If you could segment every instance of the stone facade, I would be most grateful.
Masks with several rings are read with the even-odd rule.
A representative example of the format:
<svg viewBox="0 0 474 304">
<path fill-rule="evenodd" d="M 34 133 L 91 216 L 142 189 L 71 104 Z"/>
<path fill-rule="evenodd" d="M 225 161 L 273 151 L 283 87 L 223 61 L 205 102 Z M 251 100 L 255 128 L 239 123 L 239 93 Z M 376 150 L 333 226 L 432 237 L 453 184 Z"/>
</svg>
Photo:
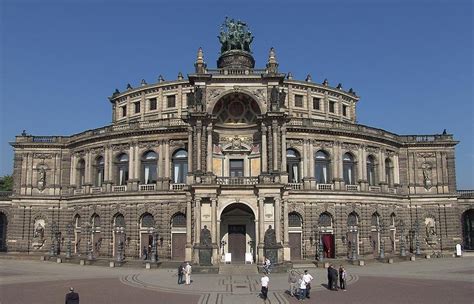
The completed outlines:
<svg viewBox="0 0 474 304">
<path fill-rule="evenodd" d="M 221 263 L 228 252 L 234 262 L 250 257 L 261 262 L 264 254 L 279 262 L 304 259 L 344 257 L 353 258 L 369 258 L 413 252 L 454 251 L 455 244 L 463 242 L 463 216 L 474 207 L 472 195 L 460 196 L 456 190 L 455 167 L 455 147 L 457 143 L 450 134 L 421 135 L 399 135 L 356 123 L 356 108 L 359 98 L 354 91 L 312 82 L 309 75 L 305 81 L 294 80 L 290 74 L 279 73 L 275 53 L 271 48 L 266 69 L 254 69 L 250 52 L 234 50 L 223 53 L 218 69 L 207 69 L 201 48 L 195 63 L 195 72 L 185 79 L 180 73 L 176 81 L 166 81 L 161 77 L 155 85 L 142 81 L 141 86 L 114 93 L 110 98 L 113 115 L 112 125 L 69 136 L 34 136 L 23 134 L 14 140 L 14 191 L 11 197 L 0 202 L 0 211 L 4 225 L 2 248 L 12 252 L 50 252 L 52 243 L 58 238 L 61 252 L 65 252 L 68 239 L 72 239 L 73 255 L 87 255 L 91 250 L 95 257 L 114 257 L 121 241 L 127 258 L 141 258 L 154 241 L 159 259 L 192 260 L 197 263 L 209 251 L 212 265 Z M 200 240 L 204 225 L 210 231 L 210 242 Z M 265 235 L 274 235 L 275 242 L 266 241 Z"/>
</svg>

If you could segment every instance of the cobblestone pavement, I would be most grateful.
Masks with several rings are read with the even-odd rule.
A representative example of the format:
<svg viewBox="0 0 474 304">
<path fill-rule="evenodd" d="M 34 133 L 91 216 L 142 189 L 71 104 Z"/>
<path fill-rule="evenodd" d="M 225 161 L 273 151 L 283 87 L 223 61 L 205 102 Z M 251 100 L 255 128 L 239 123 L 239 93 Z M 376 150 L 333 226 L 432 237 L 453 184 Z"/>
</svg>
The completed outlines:
<svg viewBox="0 0 474 304">
<path fill-rule="evenodd" d="M 201 304 L 248 303 L 263 303 L 259 296 L 259 275 L 228 275 L 192 274 L 192 285 L 177 285 L 176 270 L 158 269 L 109 268 L 96 266 L 83 266 L 67 264 L 57 264 L 50 262 L 0 260 L 0 303 L 10 304 L 25 303 L 64 303 L 64 295 L 71 285 L 80 293 L 81 303 L 112 303 L 116 304 L 135 303 L 197 303 Z M 474 258 L 447 258 L 392 264 L 371 264 L 365 267 L 347 266 L 349 275 L 347 292 L 326 290 L 326 271 L 322 269 L 308 269 L 316 279 L 312 284 L 311 297 L 305 303 L 468 303 L 473 303 L 474 295 Z M 285 292 L 288 287 L 287 274 L 270 274 L 269 303 L 294 303 L 299 302 Z"/>
</svg>

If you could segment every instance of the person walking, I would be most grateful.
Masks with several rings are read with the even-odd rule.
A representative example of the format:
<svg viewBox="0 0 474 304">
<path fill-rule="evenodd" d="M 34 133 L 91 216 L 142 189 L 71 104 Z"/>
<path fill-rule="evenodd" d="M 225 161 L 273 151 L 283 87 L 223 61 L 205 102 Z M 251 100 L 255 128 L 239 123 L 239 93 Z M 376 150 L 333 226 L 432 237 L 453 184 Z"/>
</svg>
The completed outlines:
<svg viewBox="0 0 474 304">
<path fill-rule="evenodd" d="M 178 267 L 178 285 L 183 284 L 184 267 L 183 263 L 181 263 Z"/>
<path fill-rule="evenodd" d="M 288 279 L 289 287 L 289 292 L 291 296 L 297 297 L 298 295 L 297 291 L 298 277 L 299 276 L 297 271 L 293 269 L 291 269 L 289 273 Z"/>
<path fill-rule="evenodd" d="M 303 280 L 305 281 L 306 285 L 306 298 L 310 299 L 311 282 L 314 279 L 312 275 L 308 273 L 308 270 L 304 270 Z"/>
<path fill-rule="evenodd" d="M 330 267 L 331 281 L 332 285 L 331 286 L 331 290 L 337 291 L 337 282 L 338 272 L 334 267 L 332 264 Z"/>
<path fill-rule="evenodd" d="M 328 282 L 327 287 L 330 291 L 332 288 L 332 284 L 333 286 L 332 279 L 332 275 L 331 271 L 332 265 L 328 265 L 330 266 L 327 269 L 327 276 Z"/>
<path fill-rule="evenodd" d="M 271 263 L 271 261 L 266 257 L 264 257 L 264 263 L 263 267 L 265 272 L 268 274 L 270 273 Z"/>
<path fill-rule="evenodd" d="M 261 296 L 265 303 L 267 300 L 268 296 L 269 278 L 267 274 L 268 273 L 263 273 L 261 280 Z"/>
<path fill-rule="evenodd" d="M 191 276 L 190 278 L 191 274 L 192 268 L 189 262 L 187 262 L 185 268 L 184 266 L 184 271 L 185 275 L 186 285 L 190 285 L 191 281 Z"/>
<path fill-rule="evenodd" d="M 306 283 L 303 276 L 302 274 L 298 282 L 299 287 L 300 291 L 299 300 L 301 301 L 305 300 L 306 296 L 307 288 Z"/>
<path fill-rule="evenodd" d="M 75 292 L 73 287 L 70 287 L 69 291 L 70 292 L 66 294 L 65 300 L 65 304 L 79 304 L 79 294 Z"/>
<path fill-rule="evenodd" d="M 345 269 L 342 265 L 340 265 L 339 272 L 339 276 L 340 286 L 341 290 L 346 291 L 346 281 L 347 273 Z"/>
</svg>

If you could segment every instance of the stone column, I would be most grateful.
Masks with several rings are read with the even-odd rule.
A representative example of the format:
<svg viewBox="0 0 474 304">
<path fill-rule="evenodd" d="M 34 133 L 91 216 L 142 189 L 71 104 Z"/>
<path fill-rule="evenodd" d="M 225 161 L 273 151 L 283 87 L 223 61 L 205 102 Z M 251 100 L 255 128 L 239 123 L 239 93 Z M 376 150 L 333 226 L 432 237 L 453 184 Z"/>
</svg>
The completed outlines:
<svg viewBox="0 0 474 304">
<path fill-rule="evenodd" d="M 393 157 L 393 163 L 394 169 L 393 167 L 394 179 L 394 184 L 400 184 L 400 180 L 399 175 L 400 171 L 399 164 L 399 158 L 398 154 L 395 154 Z"/>
<path fill-rule="evenodd" d="M 379 160 L 378 173 L 379 176 L 378 181 L 381 182 L 386 182 L 385 173 L 385 154 L 380 148 L 378 155 Z"/>
<path fill-rule="evenodd" d="M 71 161 L 70 180 L 70 185 L 72 186 L 76 186 L 75 180 L 75 176 L 76 166 L 75 167 L 76 160 L 76 156 L 73 154 L 71 157 Z M 27 187 L 29 183 L 30 185 L 31 183 L 31 178 L 30 174 L 27 174 Z M 27 163 L 29 162 L 30 154 L 28 154 Z M 28 171 L 26 172 L 28 173 Z"/>
<path fill-rule="evenodd" d="M 164 177 L 168 179 L 170 178 L 170 161 L 171 163 L 170 156 L 170 146 L 169 141 L 166 141 L 165 144 L 165 168 Z"/>
<path fill-rule="evenodd" d="M 212 124 L 208 124 L 210 125 L 207 128 L 207 172 L 212 173 L 213 171 L 213 161 L 212 156 L 213 158 L 213 153 L 212 146 L 213 148 L 212 137 Z"/>
<path fill-rule="evenodd" d="M 284 229 L 283 238 L 283 243 L 286 245 L 290 244 L 289 243 L 289 232 L 288 213 L 288 200 L 286 199 L 284 200 L 283 201 L 283 213 L 284 211 L 283 218 Z"/>
<path fill-rule="evenodd" d="M 194 214 L 195 212 L 195 244 L 199 244 L 200 243 L 200 239 L 201 221 L 201 200 L 200 198 L 196 198 L 195 201 Z"/>
<path fill-rule="evenodd" d="M 90 184 L 92 181 L 92 153 L 89 148 L 89 150 L 85 153 L 87 153 L 86 155 L 85 180 L 85 184 Z"/>
<path fill-rule="evenodd" d="M 133 143 L 131 143 L 129 149 L 129 155 L 128 153 L 129 159 L 129 180 L 132 179 L 134 179 L 135 174 L 134 171 L 134 147 Z M 128 182 L 127 184 L 129 184 Z"/>
<path fill-rule="evenodd" d="M 186 209 L 186 241 L 185 258 L 187 261 L 191 261 L 192 257 L 192 207 L 192 203 L 189 197 L 187 202 Z"/>
<path fill-rule="evenodd" d="M 146 105 L 145 92 L 142 92 L 140 106 L 141 121 L 145 120 L 144 119 L 145 112 L 146 108 Z"/>
<path fill-rule="evenodd" d="M 259 226 L 259 235 L 258 254 L 257 261 L 259 262 L 263 262 L 264 250 L 264 237 L 265 233 L 264 216 L 264 201 L 265 199 L 263 197 L 258 199 L 259 208 L 258 212 Z"/>
<path fill-rule="evenodd" d="M 305 178 L 309 177 L 307 171 L 308 173 L 308 163 L 307 146 L 307 140 L 303 140 L 303 153 L 302 158 L 303 156 L 302 163 L 302 172 L 303 178 Z"/>
<path fill-rule="evenodd" d="M 282 150 L 281 157 L 281 172 L 286 172 L 287 170 L 287 163 L 286 152 L 287 148 L 286 141 L 286 127 L 282 127 L 281 130 L 281 152 Z"/>
<path fill-rule="evenodd" d="M 190 127 L 188 129 L 188 170 L 189 172 L 193 172 L 194 171 L 193 168 L 193 129 L 194 128 Z"/>
<path fill-rule="evenodd" d="M 359 146 L 358 151 L 358 157 L 357 155 L 358 160 L 357 164 L 358 168 L 357 172 L 359 181 L 360 180 L 364 180 L 363 159 L 364 155 L 363 154 L 363 146 Z"/>
<path fill-rule="evenodd" d="M 202 133 L 201 135 L 202 129 L 201 121 L 200 123 L 199 121 L 196 127 L 197 131 L 197 152 L 196 150 L 197 156 L 197 171 L 201 171 L 201 150 L 202 144 L 201 146 L 201 141 Z"/>
<path fill-rule="evenodd" d="M 267 161 L 267 136 L 266 134 L 267 130 L 266 126 L 262 124 L 261 128 L 262 138 L 261 157 L 262 167 L 261 165 L 262 171 L 263 172 L 268 172 Z"/>
<path fill-rule="evenodd" d="M 309 157 L 308 155 L 309 161 L 309 168 L 307 168 L 308 172 L 309 172 L 308 174 L 311 178 L 315 178 L 315 163 L 314 146 L 311 139 L 310 141 L 309 139 Z"/>
<path fill-rule="evenodd" d="M 105 146 L 104 153 L 104 181 L 108 181 L 110 180 L 109 171 L 109 152 L 110 148 L 109 146 Z"/>
<path fill-rule="evenodd" d="M 139 153 L 139 146 L 137 141 L 135 144 L 134 142 L 134 179 L 136 179 L 138 184 L 140 183 L 140 167 L 141 159 Z"/>
<path fill-rule="evenodd" d="M 114 181 L 114 171 L 113 173 L 114 168 L 113 163 L 114 165 L 114 154 L 112 149 L 110 146 L 109 151 L 109 156 L 107 165 L 109 173 L 109 180 L 112 184 Z M 111 189 L 108 190 L 111 191 Z"/>
<path fill-rule="evenodd" d="M 213 244 L 215 244 L 217 241 L 217 210 L 216 205 L 217 201 L 215 198 L 211 198 L 211 239 Z"/>
<path fill-rule="evenodd" d="M 274 225 L 275 227 L 275 232 L 277 244 L 281 244 L 282 239 L 281 238 L 281 211 L 280 198 L 275 198 L 274 201 L 274 215 L 275 221 Z"/>
<path fill-rule="evenodd" d="M 276 121 L 274 121 L 273 124 L 272 128 L 273 132 L 272 138 L 273 140 L 273 171 L 277 171 L 278 169 L 278 126 Z"/>
</svg>

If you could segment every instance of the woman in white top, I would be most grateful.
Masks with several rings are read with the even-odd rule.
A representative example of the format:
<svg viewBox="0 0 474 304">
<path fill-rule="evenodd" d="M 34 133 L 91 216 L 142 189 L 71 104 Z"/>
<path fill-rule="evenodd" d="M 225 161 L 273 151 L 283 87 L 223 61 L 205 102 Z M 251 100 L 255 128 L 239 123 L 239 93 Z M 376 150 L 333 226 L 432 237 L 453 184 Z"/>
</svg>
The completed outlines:
<svg viewBox="0 0 474 304">
<path fill-rule="evenodd" d="M 302 275 L 299 281 L 300 295 L 300 299 L 298 300 L 304 300 L 306 297 L 306 284 L 307 284 L 304 279 Z"/>
</svg>

